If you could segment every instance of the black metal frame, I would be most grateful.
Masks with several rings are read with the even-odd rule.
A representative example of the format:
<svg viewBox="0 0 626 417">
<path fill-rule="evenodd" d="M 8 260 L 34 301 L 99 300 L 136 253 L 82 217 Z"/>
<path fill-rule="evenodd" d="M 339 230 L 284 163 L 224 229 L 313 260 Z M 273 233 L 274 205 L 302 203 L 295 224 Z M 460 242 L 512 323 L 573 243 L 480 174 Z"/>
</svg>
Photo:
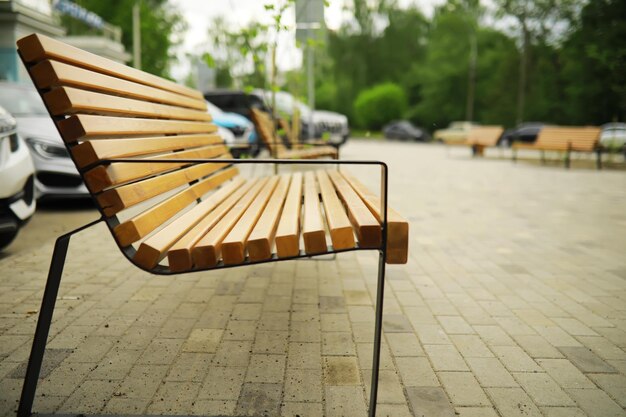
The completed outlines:
<svg viewBox="0 0 626 417">
<path fill-rule="evenodd" d="M 567 148 L 565 149 L 564 162 L 564 168 L 569 169 L 571 165 L 571 156 L 573 152 L 590 152 L 596 154 L 596 168 L 601 171 L 602 167 L 602 156 L 603 148 L 598 145 L 594 150 L 588 151 L 578 151 L 572 148 L 572 142 L 568 142 Z M 538 149 L 541 153 L 540 159 L 542 165 L 546 165 L 545 149 Z M 517 163 L 517 148 L 512 147 L 512 162 Z"/>
<path fill-rule="evenodd" d="M 336 250 L 329 246 L 328 251 L 320 255 L 333 254 L 361 250 L 379 250 L 379 257 L 375 314 L 375 327 L 369 407 L 368 417 L 375 417 L 377 404 L 381 346 L 385 273 L 386 273 L 388 221 L 387 217 L 388 189 L 388 166 L 382 161 L 332 160 L 280 160 L 276 159 L 262 160 L 220 159 L 180 159 L 175 162 L 195 164 L 216 163 L 248 164 L 321 165 L 379 165 L 381 169 L 381 223 L 382 239 L 380 248 L 365 248 L 357 247 L 345 250 Z M 99 219 L 58 237 L 55 244 L 41 307 L 18 409 L 17 417 L 30 417 L 50 327 L 70 240 L 73 235 L 104 221 L 111 230 L 119 223 L 116 217 L 107 218 L 97 204 L 101 215 Z M 301 251 L 299 255 L 287 258 L 278 258 L 274 255 L 270 260 L 251 262 L 247 259 L 243 264 L 233 265 L 224 265 L 222 261 L 216 267 L 192 270 L 182 273 L 187 273 L 298 259 L 315 257 Z M 147 272 L 158 275 L 171 275 L 176 274 L 163 265 L 159 265 L 153 269 L 148 269 L 135 265 Z M 145 163 L 144 159 L 128 158 L 126 159 L 104 160 L 101 163 Z M 118 242 L 118 247 L 131 262 L 135 251 L 132 246 L 122 247 Z M 171 163 L 173 160 L 153 159 L 150 163 Z"/>
</svg>

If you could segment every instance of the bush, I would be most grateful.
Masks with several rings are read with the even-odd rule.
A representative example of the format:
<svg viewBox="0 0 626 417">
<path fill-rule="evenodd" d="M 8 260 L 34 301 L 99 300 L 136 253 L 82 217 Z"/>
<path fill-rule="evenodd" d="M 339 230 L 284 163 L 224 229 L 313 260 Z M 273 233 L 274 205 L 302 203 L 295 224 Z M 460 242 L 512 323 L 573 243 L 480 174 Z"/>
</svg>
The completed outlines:
<svg viewBox="0 0 626 417">
<path fill-rule="evenodd" d="M 402 118 L 407 106 L 407 99 L 403 90 L 399 85 L 392 83 L 385 83 L 374 86 L 370 89 L 361 91 L 355 101 L 354 106 L 356 121 L 359 127 L 371 129 L 379 129 L 385 124 L 394 119 Z"/>
</svg>

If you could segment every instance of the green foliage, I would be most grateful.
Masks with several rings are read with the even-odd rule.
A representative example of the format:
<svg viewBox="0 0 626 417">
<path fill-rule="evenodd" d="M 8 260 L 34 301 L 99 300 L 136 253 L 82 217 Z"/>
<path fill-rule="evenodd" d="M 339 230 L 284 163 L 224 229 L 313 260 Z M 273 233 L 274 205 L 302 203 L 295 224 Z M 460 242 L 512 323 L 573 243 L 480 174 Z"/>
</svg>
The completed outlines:
<svg viewBox="0 0 626 417">
<path fill-rule="evenodd" d="M 185 29 L 185 25 L 181 16 L 170 4 L 168 0 L 139 0 L 141 21 L 140 29 L 141 35 L 141 61 L 143 70 L 160 76 L 169 76 L 169 65 L 174 56 L 171 48 L 176 45 L 178 37 Z M 122 42 L 127 51 L 132 51 L 133 40 L 132 35 L 132 9 L 137 0 L 116 0 L 113 6 L 110 1 L 92 0 L 74 0 L 74 2 L 102 17 L 105 21 L 122 29 Z M 83 23 L 68 16 L 62 16 L 63 25 L 68 29 L 68 34 L 75 35 L 94 33 L 94 29 L 90 28 Z"/>
<path fill-rule="evenodd" d="M 375 129 L 379 129 L 386 123 L 394 119 L 401 118 L 406 110 L 407 106 L 407 100 L 404 91 L 399 85 L 392 83 L 378 84 L 370 89 L 362 91 L 358 96 L 354 104 L 356 119 L 360 127 Z"/>
</svg>

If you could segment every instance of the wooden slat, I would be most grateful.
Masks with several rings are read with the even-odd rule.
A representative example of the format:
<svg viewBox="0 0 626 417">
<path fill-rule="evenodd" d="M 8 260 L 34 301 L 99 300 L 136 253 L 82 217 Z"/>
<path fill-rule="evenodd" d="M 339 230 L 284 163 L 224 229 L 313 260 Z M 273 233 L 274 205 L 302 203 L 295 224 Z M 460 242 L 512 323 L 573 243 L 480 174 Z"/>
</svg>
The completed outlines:
<svg viewBox="0 0 626 417">
<path fill-rule="evenodd" d="M 229 168 L 229 169 L 221 171 L 212 176 L 201 180 L 189 187 L 158 203 L 141 213 L 115 227 L 113 232 L 118 242 L 121 246 L 125 247 L 143 238 L 160 226 L 174 215 L 205 194 L 238 174 L 236 168 Z"/>
<path fill-rule="evenodd" d="M 126 185 L 113 189 L 107 190 L 96 196 L 96 198 L 106 216 L 111 216 L 116 214 L 122 210 L 147 200 L 163 193 L 184 185 L 208 175 L 226 166 L 226 164 L 212 164 L 206 164 L 196 165 L 139 182 Z M 224 170 L 230 172 L 232 176 L 238 173 L 237 168 L 231 167 Z"/>
<path fill-rule="evenodd" d="M 327 171 L 317 171 L 317 177 L 320 188 L 321 195 L 327 222 L 329 229 L 333 246 L 335 250 L 347 249 L 355 247 L 354 233 L 347 215 L 326 172 Z"/>
<path fill-rule="evenodd" d="M 75 87 L 125 97 L 196 109 L 197 110 L 206 111 L 206 104 L 202 98 L 194 98 L 160 89 L 83 69 L 78 67 L 51 60 L 45 60 L 33 66 L 30 72 L 36 86 L 40 89 L 49 89 L 61 86 Z"/>
<path fill-rule="evenodd" d="M 210 145 L 214 145 L 223 144 L 223 139 L 217 135 L 182 135 L 180 136 L 166 136 L 146 138 L 140 138 L 124 139 L 120 138 L 114 139 L 100 139 L 92 141 L 86 141 L 71 148 L 71 152 L 79 168 L 83 168 L 96 163 L 104 159 L 126 158 L 159 153 L 183 149 L 195 148 Z"/>
<path fill-rule="evenodd" d="M 84 173 L 84 179 L 87 186 L 91 192 L 97 193 L 107 188 L 129 182 L 135 180 L 150 177 L 159 173 L 170 171 L 182 166 L 191 165 L 189 162 L 172 163 L 156 162 L 150 162 L 151 159 L 166 160 L 176 161 L 178 159 L 210 159 L 222 155 L 226 156 L 229 155 L 225 146 L 221 145 L 210 146 L 172 153 L 168 153 L 145 158 L 146 163 L 140 163 L 120 162 L 97 166 Z M 215 162 L 220 162 L 217 158 Z"/>
<path fill-rule="evenodd" d="M 298 255 L 300 250 L 299 246 L 300 230 L 300 217 L 302 202 L 302 173 L 294 173 L 292 177 L 290 186 L 275 237 L 276 247 L 278 257 L 293 257 Z"/>
<path fill-rule="evenodd" d="M 272 156 L 274 156 L 286 151 L 286 147 L 282 144 L 282 140 L 277 136 L 272 120 L 268 114 L 256 108 L 252 108 L 251 111 L 252 119 L 255 124 L 258 135 L 264 144 L 270 151 Z"/>
<path fill-rule="evenodd" d="M 33 34 L 17 40 L 18 48 L 23 60 L 28 63 L 36 63 L 48 59 L 53 59 L 100 73 L 132 81 L 195 98 L 202 99 L 202 94 L 196 90 L 186 87 L 165 79 L 127 66 L 74 47 L 40 34 Z"/>
<path fill-rule="evenodd" d="M 322 218 L 319 199 L 319 195 L 314 173 L 310 171 L 305 173 L 304 188 L 304 207 L 302 231 L 305 249 L 306 254 L 322 253 L 327 251 L 327 247 L 324 224 Z"/>
<path fill-rule="evenodd" d="M 232 194 L 222 203 L 190 230 L 177 242 L 168 251 L 168 259 L 169 267 L 172 272 L 180 272 L 189 270 L 193 268 L 192 249 L 204 235 L 224 217 L 241 198 L 247 194 L 256 183 L 258 179 L 249 180 Z"/>
<path fill-rule="evenodd" d="M 498 141 L 504 130 L 502 126 L 476 126 L 471 128 L 466 141 L 465 144 L 472 145 L 478 145 L 491 147 L 496 146 Z"/>
<path fill-rule="evenodd" d="M 275 176 L 270 179 L 265 186 L 228 234 L 222 242 L 221 249 L 224 264 L 231 265 L 243 263 L 245 259 L 245 248 L 248 237 L 257 223 L 268 203 L 270 197 L 279 182 L 280 178 Z"/>
<path fill-rule="evenodd" d="M 519 149 L 527 149 L 548 150 L 565 151 L 569 148 L 575 151 L 590 152 L 594 151 L 597 145 L 602 128 L 589 126 L 580 127 L 572 126 L 548 126 L 541 129 L 536 140 L 533 144 L 514 143 L 513 147 Z"/>
<path fill-rule="evenodd" d="M 196 205 L 191 209 L 149 237 L 141 243 L 133 258 L 135 263 L 145 268 L 150 269 L 154 268 L 165 256 L 169 248 L 173 246 L 179 239 L 233 193 L 244 181 L 239 179 L 218 191 Z"/>
<path fill-rule="evenodd" d="M 356 232 L 359 242 L 359 247 L 370 248 L 377 248 L 381 247 L 382 236 L 380 223 L 374 216 L 359 196 L 339 172 L 335 170 L 328 170 L 327 172 L 348 213 L 348 217 Z"/>
<path fill-rule="evenodd" d="M 192 250 L 192 257 L 195 268 L 208 268 L 216 266 L 221 256 L 221 245 L 223 240 L 237 222 L 259 193 L 268 182 L 268 178 L 263 178 L 255 184 L 251 190 L 240 200 L 234 206 L 203 238 L 199 240 Z"/>
<path fill-rule="evenodd" d="M 285 175 L 280 180 L 266 207 L 247 240 L 247 248 L 249 257 L 251 261 L 257 261 L 270 259 L 272 254 L 272 249 L 274 242 L 274 238 L 287 193 L 291 177 L 290 175 Z"/>
<path fill-rule="evenodd" d="M 204 122 L 160 120 L 137 118 L 132 118 L 86 115 L 74 115 L 57 123 L 61 135 L 65 142 L 73 143 L 79 140 L 101 137 L 122 136 L 141 136 L 175 134 L 212 133 L 216 132 L 217 128 L 213 123 Z"/>
<path fill-rule="evenodd" d="M 191 109 L 121 97 L 70 87 L 58 87 L 44 94 L 43 99 L 52 115 L 61 116 L 81 113 L 111 116 L 134 117 L 196 121 L 212 121 L 210 113 Z"/>
<path fill-rule="evenodd" d="M 405 264 L 408 260 L 409 226 L 408 221 L 398 214 L 395 210 L 388 208 L 387 213 L 388 230 L 387 233 L 387 263 L 392 264 Z M 340 172 L 344 178 L 348 181 L 355 191 L 363 200 L 366 205 L 379 222 L 382 222 L 381 209 L 381 201 L 379 197 L 374 194 L 358 180 L 355 177 L 344 170 Z"/>
</svg>

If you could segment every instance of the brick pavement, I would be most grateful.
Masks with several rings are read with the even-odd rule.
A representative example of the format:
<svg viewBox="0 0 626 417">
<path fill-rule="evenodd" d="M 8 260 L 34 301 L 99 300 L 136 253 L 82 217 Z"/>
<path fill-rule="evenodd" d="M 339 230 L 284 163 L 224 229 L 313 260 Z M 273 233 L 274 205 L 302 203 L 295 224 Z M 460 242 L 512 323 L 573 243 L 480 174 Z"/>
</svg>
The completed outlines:
<svg viewBox="0 0 626 417">
<path fill-rule="evenodd" d="M 379 416 L 497 416 L 596 417 L 626 416 L 626 173 L 613 171 L 571 170 L 494 160 L 472 160 L 458 150 L 449 158 L 440 146 L 353 142 L 344 149 L 347 158 L 384 158 L 391 166 L 390 203 L 411 221 L 411 252 L 408 266 L 389 266 L 385 302 L 385 340 L 382 353 Z M 373 309 L 377 256 L 367 252 L 342 254 L 335 260 L 298 261 L 171 277 L 153 277 L 129 266 L 100 226 L 73 238 L 34 409 L 38 412 L 137 413 L 163 414 L 305 416 L 365 416 L 373 333 Z M 29 250 L 0 259 L 0 416 L 14 414 L 53 242 L 47 240 Z M 377 175 L 366 173 L 366 182 L 376 187 Z"/>
</svg>

